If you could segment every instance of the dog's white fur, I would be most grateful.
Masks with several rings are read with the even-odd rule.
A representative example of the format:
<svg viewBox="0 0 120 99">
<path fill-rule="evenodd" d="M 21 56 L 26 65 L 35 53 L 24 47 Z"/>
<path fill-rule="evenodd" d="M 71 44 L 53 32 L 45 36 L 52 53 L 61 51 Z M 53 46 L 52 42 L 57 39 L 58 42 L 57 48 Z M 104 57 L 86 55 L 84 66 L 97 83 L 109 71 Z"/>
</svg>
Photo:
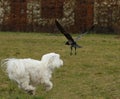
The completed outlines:
<svg viewBox="0 0 120 99">
<path fill-rule="evenodd" d="M 53 70 L 56 68 L 58 68 L 63 65 L 63 61 L 60 59 L 60 55 L 55 53 L 49 53 L 44 55 L 43 55 L 40 61 L 39 60 L 29 59 L 31 58 L 19 59 L 5 59 L 3 63 L 2 64 L 2 65 L 6 65 L 6 70 L 10 79 L 15 81 L 17 82 L 19 87 L 23 89 L 27 92 L 31 94 L 35 94 L 35 88 L 36 90 L 35 86 L 39 84 L 44 84 L 47 92 L 48 91 L 51 89 L 52 89 L 53 85 L 51 81 L 50 80 L 50 79 L 52 75 Z"/>
</svg>

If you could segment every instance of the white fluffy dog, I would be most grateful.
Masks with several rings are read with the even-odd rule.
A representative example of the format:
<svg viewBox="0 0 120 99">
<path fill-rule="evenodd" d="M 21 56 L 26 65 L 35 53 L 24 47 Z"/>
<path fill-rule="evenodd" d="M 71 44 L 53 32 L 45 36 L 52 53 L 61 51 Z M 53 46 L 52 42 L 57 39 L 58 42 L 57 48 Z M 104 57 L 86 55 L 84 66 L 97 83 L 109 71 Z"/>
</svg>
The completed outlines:
<svg viewBox="0 0 120 99">
<path fill-rule="evenodd" d="M 6 65 L 6 70 L 10 79 L 16 81 L 18 84 L 19 88 L 20 88 L 24 89 L 27 93 L 32 94 L 34 95 L 35 93 L 35 88 L 36 90 L 35 86 L 39 84 L 44 84 L 47 92 L 48 91 L 51 89 L 52 89 L 53 85 L 51 81 L 50 80 L 50 79 L 52 75 L 53 70 L 56 68 L 58 68 L 63 65 L 63 61 L 60 59 L 60 55 L 55 53 L 49 53 L 44 55 L 43 55 L 41 60 L 39 61 L 40 60 L 29 59 L 31 58 L 23 59 L 6 59 L 2 62 L 2 66 Z"/>
</svg>

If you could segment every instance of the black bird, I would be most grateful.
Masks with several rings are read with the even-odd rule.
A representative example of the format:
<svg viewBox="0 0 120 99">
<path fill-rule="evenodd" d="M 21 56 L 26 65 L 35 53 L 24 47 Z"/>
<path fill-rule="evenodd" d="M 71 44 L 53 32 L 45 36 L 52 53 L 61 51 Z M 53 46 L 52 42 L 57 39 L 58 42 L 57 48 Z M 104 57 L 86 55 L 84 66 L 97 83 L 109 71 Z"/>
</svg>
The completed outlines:
<svg viewBox="0 0 120 99">
<path fill-rule="evenodd" d="M 82 47 L 77 44 L 69 33 L 68 34 L 56 19 L 55 21 L 56 25 L 58 29 L 59 29 L 62 34 L 64 34 L 64 36 L 69 40 L 64 44 L 72 46 L 70 47 L 71 49 L 70 55 L 72 55 L 72 50 L 74 46 L 75 50 L 75 56 L 76 54 L 76 48 L 80 48 Z"/>
<path fill-rule="evenodd" d="M 63 35 L 64 33 L 64 36 L 69 40 L 64 44 L 66 45 L 70 45 L 71 50 L 70 55 L 72 55 L 72 51 L 74 47 L 75 49 L 75 56 L 76 54 L 76 48 L 81 48 L 81 46 L 79 46 L 69 33 L 68 34 L 57 20 L 55 20 L 55 23 L 57 27 L 60 31 Z M 84 31 L 82 34 L 76 38 L 76 40 L 80 39 L 81 35 L 82 35 L 87 33 L 89 32 Z M 93 28 L 93 27 L 92 26 L 92 28 Z M 90 30 L 89 29 L 89 31 L 90 31 Z"/>
</svg>

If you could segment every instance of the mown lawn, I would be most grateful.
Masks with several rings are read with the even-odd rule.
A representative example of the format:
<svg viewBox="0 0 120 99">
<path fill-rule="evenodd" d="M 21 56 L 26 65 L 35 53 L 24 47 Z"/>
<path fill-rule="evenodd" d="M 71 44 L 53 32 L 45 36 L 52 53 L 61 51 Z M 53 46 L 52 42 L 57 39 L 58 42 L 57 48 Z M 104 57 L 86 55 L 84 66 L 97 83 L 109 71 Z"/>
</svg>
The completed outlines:
<svg viewBox="0 0 120 99">
<path fill-rule="evenodd" d="M 17 87 L 17 84 L 9 80 L 8 76 L 0 68 L 0 99 L 120 99 L 120 39 L 116 38 L 117 36 L 118 35 L 114 35 L 108 34 L 110 35 L 100 34 L 88 34 L 86 35 L 77 42 L 82 46 L 84 46 L 80 49 L 77 49 L 77 55 L 73 55 L 71 56 L 69 55 L 70 51 L 69 47 L 65 45 L 64 44 L 66 40 L 64 36 L 60 34 L 38 33 L 24 33 L 0 32 L 0 60 L 7 58 L 31 58 L 39 60 L 43 54 L 45 54 L 51 52 L 55 52 L 60 54 L 64 62 L 64 66 L 59 69 L 55 70 L 53 74 L 52 81 L 54 84 L 54 86 L 52 90 L 48 92 L 45 92 L 43 86 L 39 86 L 37 87 L 37 91 L 35 96 L 31 96 L 25 93 Z M 74 37 L 78 35 L 79 34 L 73 34 Z"/>
</svg>

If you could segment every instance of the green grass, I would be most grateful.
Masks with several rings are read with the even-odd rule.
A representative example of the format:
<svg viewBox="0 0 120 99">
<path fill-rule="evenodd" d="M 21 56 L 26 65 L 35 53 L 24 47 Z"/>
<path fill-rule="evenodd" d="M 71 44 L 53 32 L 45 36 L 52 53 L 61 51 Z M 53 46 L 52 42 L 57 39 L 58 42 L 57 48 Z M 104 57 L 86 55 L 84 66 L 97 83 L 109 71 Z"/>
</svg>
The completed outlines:
<svg viewBox="0 0 120 99">
<path fill-rule="evenodd" d="M 17 89 L 17 84 L 14 82 L 9 80 L 8 76 L 0 69 L 0 99 L 120 99 L 120 39 L 114 38 L 118 35 L 111 35 L 113 34 L 108 35 L 102 34 L 88 34 L 86 35 L 82 38 L 77 43 L 84 47 L 80 49 L 77 49 L 77 55 L 73 55 L 71 56 L 69 55 L 70 51 L 69 47 L 65 45 L 64 44 L 66 40 L 64 36 L 60 34 L 37 33 L 21 33 L 1 32 L 0 35 L 0 60 L 7 58 L 32 58 L 37 59 L 39 60 L 43 54 L 45 54 L 49 52 L 55 52 L 60 54 L 64 62 L 64 66 L 59 69 L 55 70 L 53 74 L 52 81 L 54 85 L 53 89 L 49 92 L 45 92 L 43 86 L 39 86 L 37 87 L 37 91 L 35 96 L 31 96 L 27 94 L 22 90 L 18 88 Z M 77 36 L 77 33 L 72 36 Z"/>
</svg>

